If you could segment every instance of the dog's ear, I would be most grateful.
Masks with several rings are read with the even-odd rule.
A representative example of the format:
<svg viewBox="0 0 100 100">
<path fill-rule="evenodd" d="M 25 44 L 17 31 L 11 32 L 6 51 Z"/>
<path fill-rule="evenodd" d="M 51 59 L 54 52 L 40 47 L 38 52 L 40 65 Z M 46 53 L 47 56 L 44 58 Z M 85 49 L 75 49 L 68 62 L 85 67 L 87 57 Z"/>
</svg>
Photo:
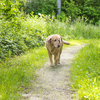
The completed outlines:
<svg viewBox="0 0 100 100">
<path fill-rule="evenodd" d="M 47 38 L 47 42 L 50 43 L 51 43 L 51 41 L 52 37 L 50 36 Z"/>
<path fill-rule="evenodd" d="M 60 35 L 60 42 L 62 42 L 62 37 Z"/>
<path fill-rule="evenodd" d="M 51 39 L 50 37 L 47 41 L 51 43 Z"/>
</svg>

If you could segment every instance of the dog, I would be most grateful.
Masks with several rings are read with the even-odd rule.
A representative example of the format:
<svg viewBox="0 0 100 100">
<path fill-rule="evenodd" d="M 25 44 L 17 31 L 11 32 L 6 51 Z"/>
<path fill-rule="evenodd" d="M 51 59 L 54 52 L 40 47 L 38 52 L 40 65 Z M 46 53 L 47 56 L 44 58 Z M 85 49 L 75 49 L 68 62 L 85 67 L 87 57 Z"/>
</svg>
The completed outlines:
<svg viewBox="0 0 100 100">
<path fill-rule="evenodd" d="M 47 49 L 50 61 L 51 65 L 49 66 L 53 66 L 52 54 L 53 56 L 54 54 L 54 57 L 55 65 L 60 64 L 60 56 L 62 52 L 63 43 L 64 44 L 65 44 L 69 45 L 70 43 L 66 41 L 64 41 L 60 35 L 52 35 L 47 37 L 45 45 Z"/>
</svg>

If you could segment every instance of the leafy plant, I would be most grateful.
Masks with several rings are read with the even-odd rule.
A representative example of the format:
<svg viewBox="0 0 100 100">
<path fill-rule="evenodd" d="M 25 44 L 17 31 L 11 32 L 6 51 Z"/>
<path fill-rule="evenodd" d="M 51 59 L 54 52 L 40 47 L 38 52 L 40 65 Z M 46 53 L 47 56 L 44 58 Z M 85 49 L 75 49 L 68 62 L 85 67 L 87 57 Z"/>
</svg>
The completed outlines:
<svg viewBox="0 0 100 100">
<path fill-rule="evenodd" d="M 71 17 L 72 20 L 78 17 L 78 16 L 81 12 L 82 11 L 78 8 L 78 4 L 77 6 L 73 0 L 70 0 L 70 2 L 66 1 L 64 1 L 63 5 L 65 6 L 61 8 L 64 10 L 67 17 Z"/>
</svg>

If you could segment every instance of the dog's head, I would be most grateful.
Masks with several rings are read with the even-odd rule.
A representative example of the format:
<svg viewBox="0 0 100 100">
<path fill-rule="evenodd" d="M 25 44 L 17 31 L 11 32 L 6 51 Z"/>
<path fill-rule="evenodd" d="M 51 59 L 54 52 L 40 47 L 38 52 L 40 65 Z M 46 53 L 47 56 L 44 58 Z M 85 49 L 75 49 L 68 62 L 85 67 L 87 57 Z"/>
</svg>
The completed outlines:
<svg viewBox="0 0 100 100">
<path fill-rule="evenodd" d="M 61 44 L 62 40 L 62 37 L 59 35 L 51 35 L 48 39 L 47 41 L 52 45 L 57 48 L 59 48 Z"/>
</svg>

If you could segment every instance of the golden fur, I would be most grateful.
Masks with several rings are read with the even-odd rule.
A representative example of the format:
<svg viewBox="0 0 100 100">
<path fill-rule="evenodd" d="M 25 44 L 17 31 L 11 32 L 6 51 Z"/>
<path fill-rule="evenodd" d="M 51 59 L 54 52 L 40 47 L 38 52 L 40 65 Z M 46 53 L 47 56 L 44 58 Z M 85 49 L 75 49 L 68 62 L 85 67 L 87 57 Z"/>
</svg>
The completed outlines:
<svg viewBox="0 0 100 100">
<path fill-rule="evenodd" d="M 46 43 L 46 47 L 48 51 L 48 53 L 50 61 L 52 67 L 53 65 L 52 55 L 54 55 L 55 65 L 60 64 L 60 56 L 62 52 L 63 43 L 64 44 L 70 45 L 68 44 L 71 44 L 66 41 L 62 40 L 62 37 L 59 35 L 52 35 L 48 37 L 47 38 Z"/>
</svg>

